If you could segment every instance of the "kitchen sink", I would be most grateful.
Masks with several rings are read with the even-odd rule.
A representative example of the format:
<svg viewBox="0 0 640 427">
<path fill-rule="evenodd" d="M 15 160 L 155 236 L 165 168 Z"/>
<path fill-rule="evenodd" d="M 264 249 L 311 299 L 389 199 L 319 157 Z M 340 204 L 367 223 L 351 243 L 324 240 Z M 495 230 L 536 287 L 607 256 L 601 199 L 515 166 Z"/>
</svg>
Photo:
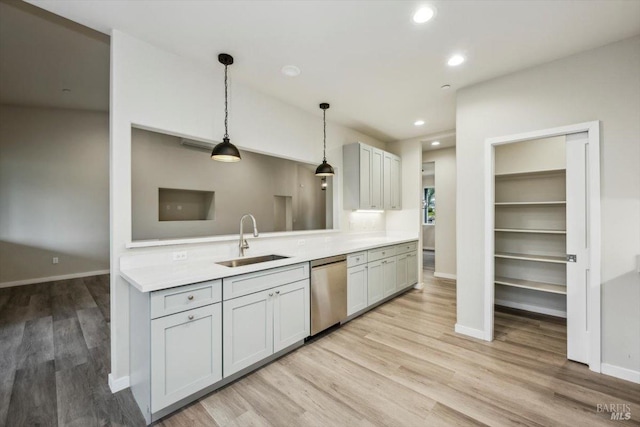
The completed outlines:
<svg viewBox="0 0 640 427">
<path fill-rule="evenodd" d="M 278 255 L 265 255 L 261 256 L 246 258 L 240 258 L 227 261 L 219 262 L 215 263 L 221 265 L 228 267 L 238 267 L 277 260 L 289 258 L 290 257 Z"/>
</svg>

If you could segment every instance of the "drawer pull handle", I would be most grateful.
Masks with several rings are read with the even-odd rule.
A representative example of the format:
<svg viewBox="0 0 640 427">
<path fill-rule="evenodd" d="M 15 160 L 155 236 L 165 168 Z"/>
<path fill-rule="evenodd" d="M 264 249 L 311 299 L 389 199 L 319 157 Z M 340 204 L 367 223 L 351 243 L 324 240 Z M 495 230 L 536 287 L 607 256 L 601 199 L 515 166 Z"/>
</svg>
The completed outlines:
<svg viewBox="0 0 640 427">
<path fill-rule="evenodd" d="M 270 294 L 269 292 L 269 296 L 272 297 L 274 295 L 272 291 Z"/>
<path fill-rule="evenodd" d="M 194 319 L 194 315 L 189 315 L 188 318 L 189 320 L 193 320 Z"/>
<path fill-rule="evenodd" d="M 279 290 L 275 292 L 277 296 L 278 295 L 280 294 L 280 291 Z"/>
<path fill-rule="evenodd" d="M 194 296 L 193 295 L 189 295 L 188 298 L 188 300 L 193 300 L 194 298 Z"/>
</svg>

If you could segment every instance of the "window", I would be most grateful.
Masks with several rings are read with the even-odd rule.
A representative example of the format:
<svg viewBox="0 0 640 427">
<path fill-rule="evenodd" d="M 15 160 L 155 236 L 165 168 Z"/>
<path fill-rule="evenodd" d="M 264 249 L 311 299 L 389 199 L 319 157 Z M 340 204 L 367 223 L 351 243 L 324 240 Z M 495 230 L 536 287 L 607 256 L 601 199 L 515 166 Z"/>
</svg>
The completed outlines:
<svg viewBox="0 0 640 427">
<path fill-rule="evenodd" d="M 424 224 L 435 224 L 435 217 L 436 213 L 435 202 L 435 187 L 424 187 L 423 210 L 423 218 Z"/>
</svg>

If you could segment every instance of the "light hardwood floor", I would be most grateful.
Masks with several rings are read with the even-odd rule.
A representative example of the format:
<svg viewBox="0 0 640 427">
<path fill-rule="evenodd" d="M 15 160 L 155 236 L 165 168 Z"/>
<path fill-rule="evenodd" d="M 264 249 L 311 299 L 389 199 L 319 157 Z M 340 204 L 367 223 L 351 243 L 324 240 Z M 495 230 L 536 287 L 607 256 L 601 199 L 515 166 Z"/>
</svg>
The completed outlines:
<svg viewBox="0 0 640 427">
<path fill-rule="evenodd" d="M 393 426 L 510 425 L 555 426 L 640 425 L 640 385 L 591 372 L 584 366 L 566 360 L 565 322 L 544 316 L 526 316 L 514 311 L 499 311 L 496 316 L 496 341 L 489 343 L 455 334 L 455 284 L 430 278 L 424 290 L 411 291 L 228 386 L 205 397 L 157 423 L 162 427 L 185 426 Z M 129 391 L 112 395 L 104 391 L 108 357 L 108 297 L 103 286 L 84 278 L 86 293 L 78 283 L 65 285 L 78 292 L 63 293 L 40 286 L 28 292 L 0 290 L 0 344 L 3 355 L 0 361 L 0 425 L 64 425 L 142 425 Z M 597 404 L 629 404 L 632 420 L 613 422 L 608 413 L 597 413 Z M 54 322 L 65 320 L 74 325 L 61 329 Z M 6 360 L 6 350 L 15 355 Z M 43 308 L 48 298 L 51 309 Z M 21 321 L 6 321 L 17 316 Z"/>
</svg>

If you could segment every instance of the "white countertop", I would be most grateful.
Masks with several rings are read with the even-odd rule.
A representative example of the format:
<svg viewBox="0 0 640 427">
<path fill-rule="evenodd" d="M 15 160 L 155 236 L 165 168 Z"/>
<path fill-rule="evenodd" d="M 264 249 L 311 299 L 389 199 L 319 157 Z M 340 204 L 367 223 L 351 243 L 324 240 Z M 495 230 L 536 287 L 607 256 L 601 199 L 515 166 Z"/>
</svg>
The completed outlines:
<svg viewBox="0 0 640 427">
<path fill-rule="evenodd" d="M 121 269 L 120 274 L 124 279 L 141 292 L 149 292 L 194 283 L 212 280 L 309 261 L 321 258 L 367 250 L 384 246 L 416 241 L 418 237 L 408 237 L 380 237 L 362 238 L 338 242 L 332 242 L 322 245 L 300 249 L 294 248 L 274 251 L 267 253 L 257 253 L 249 252 L 245 257 L 251 257 L 271 254 L 275 254 L 290 257 L 285 259 L 260 263 L 234 268 L 223 266 L 215 263 L 235 258 L 225 257 L 213 257 L 207 260 L 177 261 L 167 264 Z"/>
</svg>

